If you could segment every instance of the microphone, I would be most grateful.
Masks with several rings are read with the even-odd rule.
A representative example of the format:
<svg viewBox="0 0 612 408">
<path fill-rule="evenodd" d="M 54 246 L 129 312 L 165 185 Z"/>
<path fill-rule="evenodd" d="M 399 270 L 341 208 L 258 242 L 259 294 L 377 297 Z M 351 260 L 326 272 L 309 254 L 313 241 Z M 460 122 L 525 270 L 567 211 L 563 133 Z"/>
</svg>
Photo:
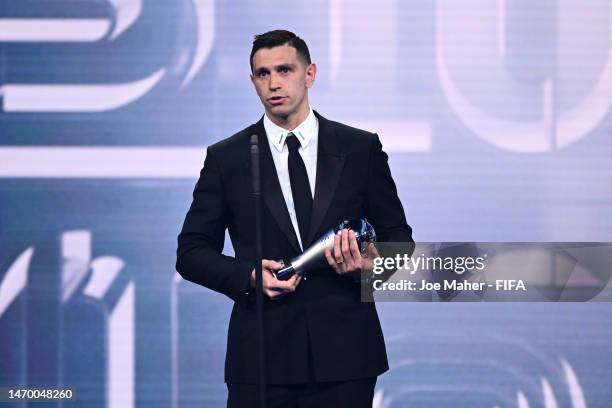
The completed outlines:
<svg viewBox="0 0 612 408">
<path fill-rule="evenodd" d="M 258 396 L 260 408 L 265 408 L 267 399 L 266 390 L 266 371 L 264 334 L 262 268 L 262 243 L 261 220 L 261 201 L 260 178 L 260 164 L 259 139 L 257 134 L 252 134 L 250 138 L 250 150 L 253 196 L 255 211 L 255 288 L 257 327 L 258 361 Z"/>
<path fill-rule="evenodd" d="M 259 171 L 260 173 L 259 158 L 259 142 L 257 133 L 250 136 L 251 165 L 252 173 L 252 177 L 253 195 L 258 197 L 261 193 L 260 188 L 260 178 Z"/>
<path fill-rule="evenodd" d="M 355 232 L 357 241 L 363 253 L 366 243 L 371 243 L 376 242 L 376 234 L 374 229 L 370 223 L 365 219 L 347 220 L 340 223 L 337 228 L 332 228 L 308 248 L 300 255 L 288 261 L 282 261 L 284 266 L 275 273 L 278 280 L 287 280 L 295 274 L 302 275 L 306 272 L 316 269 L 328 266 L 325 256 L 325 249 L 328 247 L 333 254 L 334 243 L 334 238 L 337 232 L 343 229 L 351 229 Z"/>
</svg>

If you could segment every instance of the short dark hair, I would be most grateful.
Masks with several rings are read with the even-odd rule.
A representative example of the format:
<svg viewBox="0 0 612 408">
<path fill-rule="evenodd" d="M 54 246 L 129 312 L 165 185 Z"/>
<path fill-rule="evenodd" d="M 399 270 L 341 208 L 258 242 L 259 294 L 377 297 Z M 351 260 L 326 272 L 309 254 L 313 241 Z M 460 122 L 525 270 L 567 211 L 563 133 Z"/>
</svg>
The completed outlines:
<svg viewBox="0 0 612 408">
<path fill-rule="evenodd" d="M 255 35 L 250 56 L 250 63 L 251 71 L 253 68 L 253 55 L 259 50 L 263 48 L 272 48 L 285 45 L 288 45 L 296 49 L 298 57 L 307 65 L 311 64 L 310 54 L 305 41 L 292 32 L 285 30 L 273 30 L 259 35 Z"/>
</svg>

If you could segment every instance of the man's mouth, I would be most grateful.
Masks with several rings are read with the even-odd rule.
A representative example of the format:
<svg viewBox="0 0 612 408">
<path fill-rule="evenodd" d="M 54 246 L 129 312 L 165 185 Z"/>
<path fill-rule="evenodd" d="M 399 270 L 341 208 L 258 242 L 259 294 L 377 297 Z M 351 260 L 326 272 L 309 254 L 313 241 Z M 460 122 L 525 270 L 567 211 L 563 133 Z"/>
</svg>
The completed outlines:
<svg viewBox="0 0 612 408">
<path fill-rule="evenodd" d="M 268 102 L 269 102 L 272 104 L 279 104 L 283 102 L 285 98 L 286 97 L 280 96 L 274 96 L 270 98 L 268 98 Z"/>
</svg>

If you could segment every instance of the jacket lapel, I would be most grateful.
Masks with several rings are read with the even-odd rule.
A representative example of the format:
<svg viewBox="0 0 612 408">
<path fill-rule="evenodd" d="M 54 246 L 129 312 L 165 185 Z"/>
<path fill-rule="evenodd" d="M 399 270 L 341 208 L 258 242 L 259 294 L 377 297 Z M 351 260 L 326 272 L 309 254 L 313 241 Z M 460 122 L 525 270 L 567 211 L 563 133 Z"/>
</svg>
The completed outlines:
<svg viewBox="0 0 612 408">
<path fill-rule="evenodd" d="M 339 141 L 331 123 L 315 111 L 319 124 L 315 193 L 307 242 L 303 244 L 305 249 L 317 238 L 316 234 L 331 203 L 344 165 L 345 155 L 340 149 Z M 270 212 L 292 246 L 297 252 L 301 251 L 289 214 L 272 157 L 264 126 L 263 125 L 263 118 L 251 126 L 250 133 L 259 135 L 262 196 Z"/>
<path fill-rule="evenodd" d="M 298 240 L 291 221 L 286 203 L 281 189 L 280 184 L 271 153 L 269 144 L 263 123 L 263 116 L 262 119 L 252 126 L 250 134 L 255 134 L 259 135 L 260 158 L 260 170 L 262 194 L 263 199 L 270 212 L 296 252 L 301 252 Z"/>
<path fill-rule="evenodd" d="M 331 203 L 344 163 L 345 157 L 344 153 L 340 151 L 340 145 L 331 123 L 315 111 L 319 124 L 316 180 L 315 191 L 312 214 L 309 229 L 308 239 L 304 246 L 306 249 L 316 237 L 317 238 L 316 234 Z"/>
</svg>

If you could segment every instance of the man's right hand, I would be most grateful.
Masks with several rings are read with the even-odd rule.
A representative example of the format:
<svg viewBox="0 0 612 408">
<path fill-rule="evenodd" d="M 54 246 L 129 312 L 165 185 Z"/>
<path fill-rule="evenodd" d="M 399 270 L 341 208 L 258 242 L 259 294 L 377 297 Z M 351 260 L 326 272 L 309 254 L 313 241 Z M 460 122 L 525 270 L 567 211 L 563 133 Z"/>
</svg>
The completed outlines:
<svg viewBox="0 0 612 408">
<path fill-rule="evenodd" d="M 286 294 L 295 292 L 298 285 L 301 280 L 301 276 L 296 274 L 289 279 L 285 281 L 277 279 L 273 272 L 280 269 L 283 265 L 280 263 L 272 260 L 262 259 L 262 265 L 263 291 L 270 299 L 274 300 Z M 255 269 L 252 270 L 250 282 L 252 287 L 255 287 Z"/>
</svg>

